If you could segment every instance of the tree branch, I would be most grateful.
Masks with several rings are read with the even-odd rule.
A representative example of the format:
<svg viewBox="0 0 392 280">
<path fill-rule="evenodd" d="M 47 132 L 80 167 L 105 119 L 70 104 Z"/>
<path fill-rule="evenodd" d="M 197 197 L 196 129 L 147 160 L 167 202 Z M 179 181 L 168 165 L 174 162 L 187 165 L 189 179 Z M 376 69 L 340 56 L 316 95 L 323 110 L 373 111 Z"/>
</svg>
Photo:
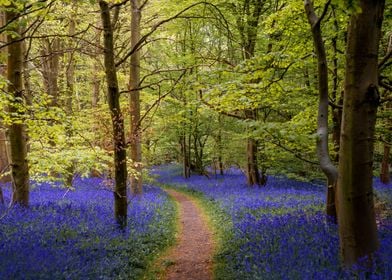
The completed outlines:
<svg viewBox="0 0 392 280">
<path fill-rule="evenodd" d="M 141 46 L 158 28 L 164 24 L 169 22 L 179 17 L 186 12 L 197 6 L 202 5 L 208 5 L 214 7 L 214 9 L 218 9 L 219 10 L 216 6 L 208 2 L 202 1 L 193 4 L 185 8 L 173 16 L 166 19 L 162 20 L 153 26 L 150 31 L 143 35 L 140 39 L 128 53 L 122 58 L 117 62 L 115 66 L 118 67 L 126 61 L 132 54 L 138 50 Z"/>
<path fill-rule="evenodd" d="M 246 120 L 247 118 L 245 116 L 241 116 L 236 114 L 231 113 L 220 110 L 215 106 L 211 104 L 204 100 L 202 95 L 202 91 L 199 92 L 200 101 L 205 105 L 215 111 L 216 111 L 221 114 L 227 116 L 242 120 Z"/>
</svg>

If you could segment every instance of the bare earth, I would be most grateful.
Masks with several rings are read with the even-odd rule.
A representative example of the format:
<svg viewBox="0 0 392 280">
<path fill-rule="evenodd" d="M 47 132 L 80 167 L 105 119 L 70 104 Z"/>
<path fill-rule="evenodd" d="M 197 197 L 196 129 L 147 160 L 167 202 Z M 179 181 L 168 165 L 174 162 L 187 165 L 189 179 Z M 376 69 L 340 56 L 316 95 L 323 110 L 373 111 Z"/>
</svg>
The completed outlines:
<svg viewBox="0 0 392 280">
<path fill-rule="evenodd" d="M 165 257 L 165 261 L 171 263 L 165 274 L 167 280 L 203 280 L 212 279 L 212 266 L 213 244 L 213 238 L 212 233 L 207 226 L 205 219 L 201 214 L 201 211 L 188 196 L 172 190 L 166 190 L 179 204 L 180 208 L 179 207 L 180 230 L 177 244 L 167 257 Z"/>
</svg>

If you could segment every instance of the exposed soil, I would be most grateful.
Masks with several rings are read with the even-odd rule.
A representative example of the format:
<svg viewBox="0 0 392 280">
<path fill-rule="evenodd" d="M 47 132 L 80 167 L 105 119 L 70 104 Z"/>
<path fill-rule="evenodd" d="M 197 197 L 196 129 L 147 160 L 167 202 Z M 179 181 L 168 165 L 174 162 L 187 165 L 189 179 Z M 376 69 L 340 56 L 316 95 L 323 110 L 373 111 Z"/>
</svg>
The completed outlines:
<svg viewBox="0 0 392 280">
<path fill-rule="evenodd" d="M 166 190 L 179 204 L 179 221 L 180 225 L 177 245 L 172 249 L 168 255 L 163 258 L 163 263 L 166 263 L 167 267 L 164 279 L 169 280 L 203 280 L 212 279 L 212 267 L 213 243 L 213 236 L 211 231 L 208 227 L 206 221 L 197 205 L 188 196 L 173 190 Z"/>
</svg>

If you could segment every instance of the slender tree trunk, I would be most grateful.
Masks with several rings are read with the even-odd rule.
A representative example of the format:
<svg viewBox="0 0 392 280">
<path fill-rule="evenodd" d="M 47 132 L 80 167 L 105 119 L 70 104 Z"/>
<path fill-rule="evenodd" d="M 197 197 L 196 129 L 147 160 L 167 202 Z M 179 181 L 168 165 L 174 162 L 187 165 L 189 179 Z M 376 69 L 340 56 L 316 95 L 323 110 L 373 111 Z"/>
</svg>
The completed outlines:
<svg viewBox="0 0 392 280">
<path fill-rule="evenodd" d="M 129 85 L 130 97 L 130 105 L 131 127 L 130 146 L 132 165 L 135 172 L 130 172 L 131 189 L 133 194 L 138 195 L 142 193 L 142 162 L 141 139 L 140 107 L 140 51 L 136 50 L 131 56 L 130 79 Z M 131 18 L 131 46 L 132 48 L 140 41 L 140 21 L 141 17 L 140 4 L 140 0 L 131 0 L 132 13 Z"/>
<path fill-rule="evenodd" d="M 381 167 L 380 179 L 383 184 L 389 184 L 390 182 L 389 162 L 390 158 L 390 145 L 389 145 L 385 143 L 384 146 L 384 151 L 382 160 Z"/>
<path fill-rule="evenodd" d="M 377 251 L 378 245 L 377 232 L 374 207 L 372 182 L 373 176 L 372 170 L 373 166 L 374 134 L 377 108 L 379 104 L 378 81 L 378 51 L 385 0 L 359 0 L 361 13 L 354 13 L 351 17 L 348 29 L 348 38 L 346 56 L 345 93 L 344 97 L 339 165 L 339 173 L 337 193 L 339 233 L 342 257 L 345 265 L 350 266 L 364 256 L 371 260 L 373 252 Z"/>
<path fill-rule="evenodd" d="M 101 53 L 101 47 L 100 49 L 101 42 L 100 37 L 101 39 L 101 29 L 97 28 L 95 34 L 96 38 L 95 43 L 96 47 L 95 48 L 96 59 L 94 60 L 93 69 L 93 77 L 92 81 L 93 83 L 92 104 L 92 108 L 96 108 L 100 99 L 100 90 L 101 80 L 99 75 L 100 69 L 101 71 L 99 56 Z M 97 26 L 100 26 L 100 23 L 98 21 Z"/>
<path fill-rule="evenodd" d="M 247 169 L 246 167 L 247 175 L 247 182 L 248 186 L 262 186 L 266 184 L 266 176 L 263 174 L 261 177 L 260 172 L 258 166 L 257 154 L 258 152 L 258 144 L 256 140 L 251 137 L 250 136 L 247 140 Z M 245 113 L 247 119 L 254 120 L 256 119 L 256 111 L 254 110 L 246 110 Z"/>
<path fill-rule="evenodd" d="M 4 199 L 2 190 L 2 186 L 0 184 L 0 204 L 3 205 L 4 205 Z"/>
<path fill-rule="evenodd" d="M 41 51 L 41 55 L 42 73 L 44 81 L 44 84 L 46 91 L 52 98 L 51 103 L 52 106 L 58 106 L 59 93 L 58 82 L 59 70 L 60 54 L 59 56 L 60 48 L 60 38 L 53 38 L 51 41 L 49 38 L 45 38 L 41 41 L 43 45 Z"/>
<path fill-rule="evenodd" d="M 256 141 L 252 138 L 248 138 L 247 141 L 247 183 L 249 186 L 260 185 L 261 185 L 260 176 L 260 175 L 257 164 L 257 145 Z"/>
<path fill-rule="evenodd" d="M 342 114 L 342 109 L 340 108 L 334 108 L 332 112 L 332 120 L 333 124 L 332 133 L 332 140 L 334 145 L 334 149 L 335 153 L 334 162 L 338 163 L 339 159 L 340 139 L 341 130 Z M 342 106 L 343 104 L 343 97 L 340 97 L 338 101 L 338 106 Z M 342 95 L 344 94 L 342 91 Z"/>
<path fill-rule="evenodd" d="M 4 128 L 2 123 L 0 123 L 0 182 L 7 182 L 11 180 L 10 176 L 3 176 L 4 173 L 9 171 L 9 162 L 7 150 L 7 138 L 5 128 Z M 7 65 L 5 64 L 1 64 L 0 67 L 0 75 L 5 77 L 6 79 L 7 73 Z M 4 12 L 0 12 L 0 26 L 5 26 L 6 24 L 6 17 Z M 1 49 L 0 50 L 0 54 L 4 57 L 8 56 L 7 55 L 7 48 L 3 48 Z M 4 32 L 0 34 L 0 40 L 6 43 L 7 37 Z"/>
<path fill-rule="evenodd" d="M 319 18 L 315 13 L 312 1 L 305 0 L 305 8 L 309 22 L 311 26 L 312 35 L 318 63 L 318 78 L 319 100 L 317 126 L 317 154 L 321 169 L 327 178 L 327 198 L 326 213 L 336 221 L 336 215 L 335 195 L 338 173 L 337 169 L 332 162 L 330 158 L 328 143 L 328 118 L 329 114 L 328 110 L 329 106 L 328 74 L 327 59 L 323 40 L 320 25 L 322 18 L 325 14 L 328 8 L 329 3 L 325 6 L 323 15 Z"/>
<path fill-rule="evenodd" d="M 219 115 L 218 118 L 218 122 L 219 126 L 217 139 L 218 157 L 218 163 L 219 171 L 220 175 L 224 175 L 224 170 L 223 166 L 222 153 L 223 148 L 222 141 L 222 131 L 220 127 L 221 125 L 221 115 Z"/>
<path fill-rule="evenodd" d="M 15 23 L 11 29 L 15 33 L 12 35 L 8 35 L 7 40 L 9 44 L 8 49 L 7 77 L 9 82 L 8 91 L 15 98 L 8 108 L 11 115 L 15 116 L 16 120 L 15 119 L 9 128 L 10 154 L 11 176 L 12 178 L 13 194 L 12 204 L 19 204 L 27 207 L 29 203 L 29 171 L 27 159 L 27 145 L 25 127 L 22 114 L 20 111 L 20 107 L 24 107 L 23 100 L 24 100 L 22 75 L 23 71 L 23 61 L 22 42 L 18 41 L 14 34 L 20 34 L 20 27 Z M 20 15 L 13 11 L 6 11 L 6 19 L 8 23 L 12 21 L 18 23 Z"/>
<path fill-rule="evenodd" d="M 25 39 L 22 43 L 23 59 L 23 75 L 24 91 L 24 95 L 26 102 L 27 105 L 31 106 L 33 101 L 32 100 L 33 97 L 32 94 L 30 79 L 30 75 L 31 67 L 29 64 L 28 59 L 29 55 L 28 50 L 26 45 L 26 41 Z M 29 146 L 28 149 L 29 151 Z"/>
<path fill-rule="evenodd" d="M 3 174 L 9 171 L 9 165 L 7 149 L 7 139 L 5 131 L 2 129 L 0 129 L 0 183 L 10 181 L 10 176 L 6 176 Z"/>
<path fill-rule="evenodd" d="M 114 202 L 115 200 L 115 217 L 120 228 L 125 228 L 127 220 L 127 177 L 126 154 L 126 148 L 124 128 L 124 120 L 121 111 L 119 97 L 120 97 L 116 70 L 114 58 L 114 49 L 113 34 L 108 3 L 103 0 L 99 1 L 101 13 L 102 24 L 104 32 L 104 61 L 106 78 L 108 95 L 108 101 L 111 115 L 113 130 L 114 165 L 115 181 Z"/>
<path fill-rule="evenodd" d="M 65 106 L 66 112 L 68 116 L 73 116 L 73 107 L 74 85 L 74 76 L 75 68 L 74 55 L 74 51 L 72 51 L 72 42 L 70 41 L 68 45 L 69 51 L 67 55 L 66 76 L 66 93 L 67 93 Z M 69 187 L 72 187 L 75 170 L 75 163 L 76 162 L 72 161 L 67 168 L 65 184 Z M 75 18 L 76 16 L 76 12 L 73 13 L 69 19 L 69 28 L 68 33 L 71 38 L 74 35 L 76 30 L 76 22 Z M 66 128 L 66 136 L 69 141 L 67 141 L 69 146 L 72 147 L 73 145 L 72 140 L 73 132 L 72 123 L 69 123 Z M 76 0 L 73 0 L 72 4 L 73 8 L 73 12 L 76 8 Z"/>
<path fill-rule="evenodd" d="M 260 17 L 262 13 L 262 9 L 265 3 L 264 1 L 255 1 L 245 0 L 243 3 L 243 10 L 244 12 L 243 17 L 237 19 L 237 23 L 241 36 L 243 55 L 244 59 L 250 59 L 254 57 L 256 48 L 257 38 L 257 33 Z M 257 141 L 252 138 L 248 138 L 247 141 L 247 184 L 250 186 L 257 185 L 261 186 L 266 184 L 266 177 L 263 173 L 261 177 L 258 167 L 257 159 L 258 145 Z M 245 117 L 250 120 L 255 120 L 257 113 L 255 109 L 245 109 Z"/>
<path fill-rule="evenodd" d="M 338 65 L 338 48 L 337 46 L 339 30 L 339 25 L 334 5 L 331 5 L 334 25 L 334 30 L 335 34 L 332 39 L 333 57 L 332 61 L 333 67 L 332 71 L 333 75 L 333 82 L 331 98 L 333 102 L 335 102 L 339 107 L 332 109 L 332 121 L 333 125 L 332 130 L 332 139 L 334 146 L 335 157 L 334 158 L 334 162 L 338 163 L 340 143 L 340 132 L 342 115 L 343 95 L 343 91 L 339 96 L 338 93 L 339 84 Z"/>
<path fill-rule="evenodd" d="M 181 144 L 181 149 L 183 165 L 183 174 L 184 178 L 189 178 L 190 176 L 190 159 L 188 156 L 188 149 L 186 138 L 186 134 L 184 131 L 184 133 L 180 140 Z"/>
<path fill-rule="evenodd" d="M 101 81 L 98 74 L 100 70 L 98 63 L 99 62 L 95 62 L 93 68 L 94 73 L 93 74 L 93 84 L 92 103 L 92 108 L 97 108 L 99 102 L 100 90 L 100 85 Z"/>
</svg>

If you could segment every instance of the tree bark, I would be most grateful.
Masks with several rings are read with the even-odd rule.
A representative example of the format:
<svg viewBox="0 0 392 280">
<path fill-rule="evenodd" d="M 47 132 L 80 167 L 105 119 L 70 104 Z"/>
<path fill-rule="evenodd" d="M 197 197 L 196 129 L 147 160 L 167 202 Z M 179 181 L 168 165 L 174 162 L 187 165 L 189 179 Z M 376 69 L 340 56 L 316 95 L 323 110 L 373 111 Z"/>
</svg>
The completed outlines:
<svg viewBox="0 0 392 280">
<path fill-rule="evenodd" d="M 317 125 L 317 154 L 321 169 L 327 178 L 327 198 L 326 213 L 336 221 L 336 215 L 335 195 L 338 173 L 337 169 L 330 159 L 328 138 L 329 134 L 328 132 L 329 100 L 328 96 L 329 92 L 328 85 L 328 70 L 326 53 L 321 31 L 320 24 L 328 8 L 329 2 L 325 5 L 323 15 L 319 18 L 315 13 L 312 1 L 308 0 L 305 0 L 305 8 L 308 20 L 311 26 L 313 41 L 318 63 L 318 81 L 319 99 Z"/>
<path fill-rule="evenodd" d="M 343 90 L 339 96 L 338 92 L 339 86 L 338 61 L 339 63 L 338 56 L 338 46 L 337 46 L 339 30 L 340 30 L 338 20 L 336 14 L 335 7 L 331 4 L 334 26 L 334 30 L 335 34 L 332 39 L 333 57 L 332 61 L 333 67 L 332 71 L 333 75 L 333 82 L 331 98 L 333 102 L 335 102 L 337 106 L 332 110 L 332 125 L 333 123 L 332 132 L 332 139 L 334 146 L 335 155 L 334 160 L 335 163 L 338 163 L 339 158 L 340 140 L 340 133 L 342 116 L 343 94 L 344 94 Z"/>
<path fill-rule="evenodd" d="M 7 148 L 7 142 L 8 142 L 5 129 L 1 123 L 0 124 L 0 182 L 7 182 L 11 180 L 10 176 L 3 176 L 4 173 L 9 171 L 9 162 Z M 6 79 L 7 73 L 7 65 L 5 64 L 1 64 L 0 67 L 0 75 L 5 77 Z M 4 12 L 0 12 L 0 26 L 5 26 L 6 24 L 6 19 L 5 14 Z M 6 33 L 0 33 L 0 39 L 2 42 L 6 42 L 7 38 L 5 34 Z M 0 49 L 0 54 L 5 57 L 7 56 L 7 48 L 4 48 Z"/>
<path fill-rule="evenodd" d="M 0 204 L 3 205 L 4 205 L 4 199 L 2 190 L 2 186 L 0 184 Z"/>
<path fill-rule="evenodd" d="M 385 0 L 359 0 L 361 12 L 352 14 L 349 25 L 346 58 L 345 89 L 342 121 L 341 142 L 339 161 L 339 173 L 337 193 L 340 246 L 344 264 L 350 266 L 357 262 L 360 258 L 367 258 L 370 262 L 373 254 L 377 249 L 379 245 L 378 241 L 374 207 L 372 182 L 373 176 L 372 170 L 373 166 L 374 134 L 377 108 L 379 104 L 378 81 L 378 52 L 381 26 L 383 18 Z"/>
<path fill-rule="evenodd" d="M 246 167 L 247 174 L 247 182 L 248 186 L 263 186 L 266 184 L 267 178 L 263 172 L 261 176 L 258 166 L 257 154 L 258 152 L 258 145 L 257 140 L 251 137 L 247 137 L 247 169 Z M 256 120 L 256 109 L 250 110 L 245 110 L 245 115 L 247 119 L 252 120 Z"/>
<path fill-rule="evenodd" d="M 223 145 L 222 144 L 222 128 L 221 130 L 222 120 L 221 115 L 219 115 L 218 118 L 218 124 L 219 126 L 217 138 L 218 159 L 218 163 L 219 171 L 220 175 L 224 175 L 224 170 L 222 156 Z"/>
<path fill-rule="evenodd" d="M 8 91 L 14 98 L 13 102 L 9 105 L 9 113 L 15 117 L 15 118 L 9 128 L 8 134 L 10 143 L 10 157 L 11 173 L 13 192 L 12 204 L 19 204 L 27 207 L 29 204 L 29 171 L 27 159 L 27 142 L 24 122 L 20 107 L 24 108 L 23 83 L 22 79 L 23 67 L 23 61 L 22 42 L 17 40 L 20 38 L 18 38 L 13 35 L 7 35 L 8 45 L 7 77 L 9 82 Z M 9 29 L 16 34 L 20 34 L 19 19 L 19 14 L 9 9 L 6 13 L 6 19 L 8 23 L 12 21 L 17 22 Z"/>
<path fill-rule="evenodd" d="M 100 64 L 99 56 L 101 53 L 101 47 L 100 49 L 101 41 L 101 29 L 97 28 L 95 34 L 96 38 L 95 43 L 95 52 L 96 58 L 93 65 L 93 77 L 92 81 L 93 85 L 92 102 L 92 108 L 96 108 L 98 105 L 100 98 L 100 90 L 101 80 L 99 76 L 99 73 L 101 69 Z M 98 21 L 97 26 L 100 26 L 100 23 Z"/>
<path fill-rule="evenodd" d="M 129 85 L 130 99 L 131 132 L 130 139 L 130 148 L 132 164 L 134 171 L 130 173 L 131 188 L 132 194 L 138 195 L 143 192 L 142 183 L 142 161 L 141 140 L 140 105 L 140 50 L 136 50 L 131 56 L 130 77 Z M 131 0 L 132 15 L 131 16 L 131 48 L 134 48 L 140 39 L 140 21 L 141 17 L 140 4 L 140 0 Z"/>
<path fill-rule="evenodd" d="M 184 132 L 180 139 L 181 149 L 183 165 L 183 175 L 186 179 L 190 177 L 190 160 L 188 150 L 189 149 L 187 145 L 187 139 L 185 131 Z"/>
<path fill-rule="evenodd" d="M 43 47 L 42 45 L 41 54 L 42 74 L 43 76 L 45 89 L 47 93 L 52 98 L 51 103 L 52 106 L 58 106 L 59 92 L 58 84 L 59 68 L 60 57 L 59 53 L 60 49 L 60 38 L 55 37 L 51 40 L 48 38 L 44 38 L 42 41 Z"/>
<path fill-rule="evenodd" d="M 11 180 L 10 176 L 6 176 L 3 174 L 9 171 L 9 162 L 7 150 L 7 139 L 6 134 L 4 130 L 0 128 L 0 183 L 1 183 L 7 182 Z"/>
<path fill-rule="evenodd" d="M 247 141 L 247 183 L 249 186 L 260 185 L 261 185 L 260 179 L 260 175 L 257 164 L 257 145 L 256 141 L 252 138 L 248 138 Z"/>
<path fill-rule="evenodd" d="M 71 50 L 73 45 L 71 40 L 68 44 L 69 51 L 67 55 L 66 76 L 66 91 L 67 95 L 66 96 L 65 109 L 68 116 L 73 116 L 73 107 L 74 85 L 74 78 L 75 68 L 74 55 L 74 51 Z M 72 8 L 74 12 L 71 15 L 69 19 L 69 25 L 68 34 L 71 38 L 75 34 L 76 28 L 76 11 L 74 11 L 76 8 L 76 0 L 73 0 L 72 4 Z M 67 168 L 65 177 L 66 177 L 65 183 L 67 187 L 72 187 L 75 170 L 75 161 L 73 160 Z M 73 131 L 72 125 L 71 123 L 66 126 L 66 137 L 69 139 L 68 144 L 71 148 L 73 145 L 72 141 Z"/>
<path fill-rule="evenodd" d="M 126 148 L 124 128 L 124 120 L 121 111 L 119 99 L 119 91 L 116 68 L 114 58 L 114 49 L 113 34 L 110 16 L 110 11 L 107 2 L 100 0 L 99 2 L 101 14 L 102 24 L 104 32 L 104 62 L 108 95 L 108 101 L 110 110 L 113 129 L 114 166 L 115 184 L 114 196 L 115 210 L 115 218 L 120 228 L 125 228 L 127 221 L 127 184 Z"/>
</svg>

